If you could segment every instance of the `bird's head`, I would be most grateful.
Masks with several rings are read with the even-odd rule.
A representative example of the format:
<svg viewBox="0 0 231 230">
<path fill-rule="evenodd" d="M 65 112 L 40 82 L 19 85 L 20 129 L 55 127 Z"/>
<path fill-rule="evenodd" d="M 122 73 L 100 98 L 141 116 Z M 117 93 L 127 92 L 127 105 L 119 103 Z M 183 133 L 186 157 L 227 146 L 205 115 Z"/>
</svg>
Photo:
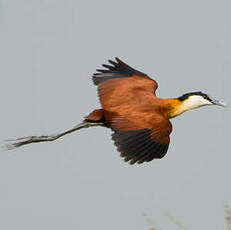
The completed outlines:
<svg viewBox="0 0 231 230">
<path fill-rule="evenodd" d="M 212 98 L 206 94 L 202 92 L 198 91 L 199 92 L 195 92 L 187 93 L 179 97 L 178 100 L 182 102 L 182 106 L 187 110 L 195 109 L 202 106 L 211 105 L 226 106 L 225 103 L 222 102 L 218 100 Z"/>
<path fill-rule="evenodd" d="M 181 96 L 175 99 L 170 100 L 170 108 L 168 112 L 168 116 L 169 118 L 173 118 L 189 110 L 195 109 L 203 106 L 210 105 L 216 105 L 225 107 L 226 106 L 225 103 L 222 102 L 211 98 L 211 97 L 206 94 L 199 91 L 195 92 L 192 92 L 184 94 Z"/>
</svg>

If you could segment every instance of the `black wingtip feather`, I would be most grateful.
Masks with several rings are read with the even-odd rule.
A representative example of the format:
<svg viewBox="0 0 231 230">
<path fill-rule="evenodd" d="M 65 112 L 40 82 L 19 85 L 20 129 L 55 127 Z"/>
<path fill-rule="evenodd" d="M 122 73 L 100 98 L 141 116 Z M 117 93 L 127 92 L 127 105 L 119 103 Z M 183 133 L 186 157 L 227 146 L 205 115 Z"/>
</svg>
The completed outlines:
<svg viewBox="0 0 231 230">
<path fill-rule="evenodd" d="M 102 66 L 110 70 L 113 70 L 114 68 L 114 66 L 109 65 L 105 64 L 102 64 Z"/>
<path fill-rule="evenodd" d="M 131 67 L 125 63 L 120 59 L 117 57 L 115 57 L 115 61 L 109 60 L 107 61 L 112 65 L 105 64 L 101 65 L 106 68 L 104 69 L 97 69 L 97 73 L 94 73 L 93 76 L 93 81 L 95 85 L 97 85 L 111 79 L 118 78 L 124 78 L 131 77 L 135 74 L 146 76 L 147 75 Z M 106 76 L 105 74 L 103 77 L 104 78 L 100 80 L 96 80 L 96 78 L 100 78 L 102 77 L 102 73 L 107 74 L 107 73 L 111 75 Z"/>
<path fill-rule="evenodd" d="M 116 65 L 117 63 L 109 59 L 108 62 L 113 65 Z"/>
<path fill-rule="evenodd" d="M 133 164 L 137 163 L 140 164 L 144 162 L 148 162 L 154 159 L 155 158 L 162 158 L 166 153 L 168 149 L 168 145 L 165 145 L 160 143 L 156 141 L 151 138 L 151 130 L 147 129 L 141 129 L 143 130 L 121 131 L 116 131 L 112 135 L 112 139 L 113 139 L 118 151 L 121 152 L 121 157 L 124 157 L 124 161 Z"/>
<path fill-rule="evenodd" d="M 117 57 L 115 57 L 115 59 L 118 63 L 122 63 L 122 61 Z"/>
</svg>

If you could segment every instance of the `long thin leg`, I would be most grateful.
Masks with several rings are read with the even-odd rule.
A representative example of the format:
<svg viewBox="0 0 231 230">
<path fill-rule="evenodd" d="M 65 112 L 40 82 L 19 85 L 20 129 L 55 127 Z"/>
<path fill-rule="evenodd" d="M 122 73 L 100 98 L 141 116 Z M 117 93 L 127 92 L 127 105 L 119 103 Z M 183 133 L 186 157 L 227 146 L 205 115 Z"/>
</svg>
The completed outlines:
<svg viewBox="0 0 231 230">
<path fill-rule="evenodd" d="M 70 129 L 67 130 L 60 133 L 55 134 L 51 135 L 33 136 L 29 136 L 20 138 L 13 140 L 7 140 L 12 143 L 8 143 L 4 146 L 4 149 L 11 150 L 19 147 L 25 145 L 33 143 L 46 142 L 50 142 L 56 140 L 61 137 L 67 134 L 69 134 L 83 128 L 87 128 L 93 126 L 102 126 L 105 124 L 101 123 L 97 123 L 83 122 L 79 124 Z"/>
</svg>

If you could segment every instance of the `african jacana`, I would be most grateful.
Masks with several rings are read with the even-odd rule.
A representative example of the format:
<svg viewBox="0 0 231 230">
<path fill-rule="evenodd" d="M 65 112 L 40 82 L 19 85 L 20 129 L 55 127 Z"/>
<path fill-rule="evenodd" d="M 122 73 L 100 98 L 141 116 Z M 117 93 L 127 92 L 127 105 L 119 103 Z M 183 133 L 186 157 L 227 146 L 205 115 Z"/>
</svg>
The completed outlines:
<svg viewBox="0 0 231 230">
<path fill-rule="evenodd" d="M 158 86 L 157 82 L 138 70 L 134 69 L 126 64 L 118 58 L 115 58 L 116 61 L 109 60 L 110 65 L 103 65 L 104 69 L 99 69 L 92 77 L 94 83 L 98 88 L 98 94 L 102 108 L 95 110 L 86 117 L 82 123 L 71 129 L 55 135 L 41 136 L 31 136 L 17 139 L 14 143 L 7 145 L 8 149 L 14 148 L 31 143 L 53 141 L 67 134 L 83 128 L 87 128 L 93 126 L 101 126 L 113 129 L 112 138 L 125 161 L 129 161 L 130 164 L 148 162 L 156 158 L 160 158 L 164 157 L 168 150 L 170 139 L 170 134 L 172 130 L 172 123 L 168 120 L 175 117 L 186 111 L 207 105 L 214 105 L 225 106 L 225 104 L 216 100 L 211 99 L 208 95 L 201 92 L 193 92 L 185 94 L 177 98 L 169 99 L 158 98 L 155 93 Z"/>
</svg>

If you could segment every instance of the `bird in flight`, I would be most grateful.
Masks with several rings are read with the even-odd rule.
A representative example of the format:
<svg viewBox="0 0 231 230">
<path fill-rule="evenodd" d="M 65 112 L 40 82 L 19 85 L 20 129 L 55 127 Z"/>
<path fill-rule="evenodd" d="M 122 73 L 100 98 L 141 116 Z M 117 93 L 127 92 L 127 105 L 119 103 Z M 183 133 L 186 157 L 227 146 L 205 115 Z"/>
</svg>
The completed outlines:
<svg viewBox="0 0 231 230">
<path fill-rule="evenodd" d="M 149 162 L 156 158 L 161 158 L 165 156 L 169 147 L 170 137 L 172 130 L 172 126 L 170 119 L 175 117 L 187 111 L 208 105 L 213 105 L 226 106 L 223 102 L 211 99 L 207 94 L 200 92 L 192 92 L 184 94 L 177 98 L 167 99 L 163 99 L 156 96 L 156 92 L 158 85 L 156 81 L 152 79 L 146 74 L 139 71 L 129 66 L 118 58 L 115 58 L 115 61 L 109 60 L 109 64 L 103 64 L 104 69 L 99 69 L 92 76 L 93 84 L 97 86 L 99 99 L 102 107 L 93 111 L 86 117 L 82 123 L 69 130 L 54 135 L 38 136 L 32 136 L 19 138 L 6 145 L 7 149 L 11 149 L 32 143 L 53 141 L 65 135 L 81 129 L 96 126 L 101 126 L 109 128 L 113 131 L 112 138 L 118 150 L 125 161 L 131 164 L 138 163 Z"/>
</svg>

